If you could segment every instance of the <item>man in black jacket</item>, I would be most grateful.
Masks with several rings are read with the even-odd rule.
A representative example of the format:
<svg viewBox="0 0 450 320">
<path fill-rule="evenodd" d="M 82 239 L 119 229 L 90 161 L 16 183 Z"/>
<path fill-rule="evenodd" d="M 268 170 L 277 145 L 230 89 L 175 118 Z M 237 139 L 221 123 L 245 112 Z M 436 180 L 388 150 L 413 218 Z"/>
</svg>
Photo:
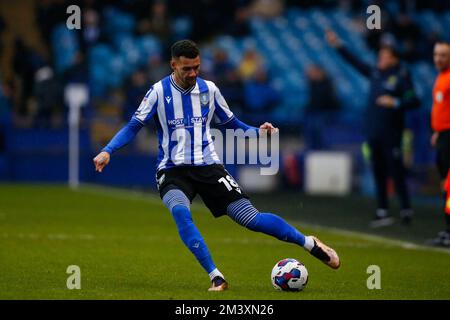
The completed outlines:
<svg viewBox="0 0 450 320">
<path fill-rule="evenodd" d="M 401 145 L 404 123 L 405 110 L 416 108 L 420 106 L 420 101 L 416 95 L 409 71 L 406 67 L 401 64 L 399 54 L 393 47 L 386 46 L 379 48 L 377 65 L 373 67 L 360 60 L 345 48 L 334 32 L 328 30 L 326 37 L 329 44 L 336 49 L 343 58 L 350 63 L 363 75 L 369 79 L 370 85 L 368 103 L 364 116 L 364 126 L 367 139 L 371 152 L 372 167 L 376 185 L 378 207 L 375 218 L 371 223 L 372 228 L 393 224 L 393 219 L 388 212 L 387 181 L 389 174 L 393 178 L 396 190 L 400 200 L 401 208 L 400 215 L 403 224 L 410 224 L 413 212 L 411 208 L 409 194 L 405 178 L 405 169 L 403 163 Z"/>
</svg>

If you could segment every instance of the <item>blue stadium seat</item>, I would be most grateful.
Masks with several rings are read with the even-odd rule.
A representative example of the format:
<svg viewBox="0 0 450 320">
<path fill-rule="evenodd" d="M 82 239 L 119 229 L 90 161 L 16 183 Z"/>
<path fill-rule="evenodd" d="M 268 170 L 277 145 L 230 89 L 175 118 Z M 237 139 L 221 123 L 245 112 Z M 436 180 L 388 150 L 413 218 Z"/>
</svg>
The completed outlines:
<svg viewBox="0 0 450 320">
<path fill-rule="evenodd" d="M 153 36 L 147 35 L 137 39 L 137 46 L 139 50 L 139 53 L 141 57 L 141 62 L 145 63 L 148 59 L 151 56 L 156 55 L 160 55 L 161 53 L 161 45 L 159 40 L 155 37 Z"/>
<path fill-rule="evenodd" d="M 118 33 L 122 33 L 131 34 L 134 30 L 136 22 L 134 17 L 127 13 L 123 12 L 118 9 L 114 7 L 107 7 L 103 10 L 103 14 L 105 22 L 105 31 L 109 34 L 113 35 Z"/>
<path fill-rule="evenodd" d="M 55 67 L 57 72 L 60 73 L 64 71 L 71 66 L 74 62 L 76 53 L 79 51 L 79 46 L 78 39 L 76 33 L 71 30 L 67 29 L 66 24 L 61 24 L 56 26 L 52 33 L 51 41 L 53 53 L 54 53 Z"/>
</svg>

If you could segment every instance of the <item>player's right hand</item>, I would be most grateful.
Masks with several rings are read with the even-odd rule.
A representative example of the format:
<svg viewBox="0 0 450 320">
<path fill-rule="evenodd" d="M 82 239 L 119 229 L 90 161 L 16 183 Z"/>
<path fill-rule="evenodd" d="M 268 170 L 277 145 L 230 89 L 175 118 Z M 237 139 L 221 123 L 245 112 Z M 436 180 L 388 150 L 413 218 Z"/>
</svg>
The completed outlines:
<svg viewBox="0 0 450 320">
<path fill-rule="evenodd" d="M 335 32 L 329 29 L 328 29 L 325 34 L 326 39 L 329 45 L 335 48 L 339 47 L 341 44 L 341 43 L 338 37 Z"/>
<path fill-rule="evenodd" d="M 110 154 L 107 152 L 103 151 L 99 153 L 93 160 L 95 166 L 95 170 L 99 172 L 102 172 L 103 168 L 109 163 L 110 159 Z"/>
</svg>

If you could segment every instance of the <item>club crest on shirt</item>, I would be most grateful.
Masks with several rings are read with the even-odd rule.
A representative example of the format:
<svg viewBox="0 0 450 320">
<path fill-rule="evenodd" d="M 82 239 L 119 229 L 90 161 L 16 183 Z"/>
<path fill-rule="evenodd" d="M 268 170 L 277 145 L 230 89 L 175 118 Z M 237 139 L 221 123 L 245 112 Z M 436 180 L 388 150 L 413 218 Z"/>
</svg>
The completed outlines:
<svg viewBox="0 0 450 320">
<path fill-rule="evenodd" d="M 207 92 L 205 92 L 200 94 L 200 101 L 202 106 L 205 106 L 209 104 L 209 93 Z"/>
<path fill-rule="evenodd" d="M 443 102 L 443 92 L 441 91 L 437 91 L 439 92 L 436 92 L 435 98 L 436 102 L 441 103 Z"/>
</svg>

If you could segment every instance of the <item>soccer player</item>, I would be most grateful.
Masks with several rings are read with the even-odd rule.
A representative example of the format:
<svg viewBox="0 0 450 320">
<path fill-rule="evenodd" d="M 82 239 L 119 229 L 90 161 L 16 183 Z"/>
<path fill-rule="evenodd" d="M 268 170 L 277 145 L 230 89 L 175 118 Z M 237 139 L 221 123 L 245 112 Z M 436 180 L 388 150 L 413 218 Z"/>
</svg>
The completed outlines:
<svg viewBox="0 0 450 320">
<path fill-rule="evenodd" d="M 450 247 L 450 196 L 448 188 L 450 177 L 449 173 L 450 165 L 450 43 L 441 41 L 436 43 L 434 49 L 434 60 L 435 66 L 439 72 L 438 76 L 435 82 L 432 94 L 433 98 L 433 102 L 431 116 L 431 125 L 433 132 L 431 143 L 436 149 L 436 161 L 439 173 L 442 180 L 442 188 L 445 200 L 444 211 L 446 223 L 446 229 L 438 233 L 437 237 L 426 242 L 432 245 Z M 447 188 L 444 187 L 447 183 Z"/>
<path fill-rule="evenodd" d="M 215 218 L 226 214 L 237 223 L 253 231 L 260 232 L 273 236 L 280 240 L 296 244 L 302 247 L 331 268 L 336 269 L 341 265 L 337 253 L 313 236 L 306 236 L 278 216 L 271 213 L 260 212 L 253 206 L 248 197 L 222 165 L 215 151 L 210 132 L 210 126 L 213 119 L 221 128 L 251 130 L 259 134 L 264 131 L 269 135 L 279 130 L 267 121 L 258 128 L 249 126 L 236 118 L 230 110 L 225 100 L 214 83 L 198 77 L 201 62 L 199 50 L 196 44 L 189 40 L 180 40 L 171 47 L 171 66 L 173 73 L 153 85 L 143 99 L 137 110 L 127 125 L 118 132 L 108 144 L 93 160 L 97 171 L 101 172 L 109 162 L 111 154 L 131 141 L 140 129 L 151 119 L 155 120 L 159 142 L 159 152 L 156 177 L 158 189 L 162 200 L 173 216 L 182 240 L 208 274 L 212 283 L 208 291 L 224 291 L 228 286 L 224 276 L 215 265 L 205 242 L 192 219 L 190 204 L 198 193 Z"/>
<path fill-rule="evenodd" d="M 380 48 L 376 67 L 367 64 L 353 54 L 343 45 L 334 32 L 328 30 L 326 37 L 329 44 L 336 49 L 338 53 L 358 71 L 370 81 L 370 86 L 368 102 L 364 117 L 364 129 L 370 149 L 372 164 L 372 169 L 376 186 L 377 206 L 375 217 L 369 225 L 373 228 L 390 225 L 395 221 L 388 212 L 387 180 L 389 175 L 392 176 L 401 206 L 400 215 L 402 224 L 407 225 L 411 222 L 413 213 L 410 203 L 410 198 L 407 186 L 403 161 L 401 144 L 404 127 L 404 119 L 406 111 L 420 106 L 420 101 L 414 89 L 410 73 L 400 60 L 399 54 L 393 47 L 385 46 Z"/>
</svg>

